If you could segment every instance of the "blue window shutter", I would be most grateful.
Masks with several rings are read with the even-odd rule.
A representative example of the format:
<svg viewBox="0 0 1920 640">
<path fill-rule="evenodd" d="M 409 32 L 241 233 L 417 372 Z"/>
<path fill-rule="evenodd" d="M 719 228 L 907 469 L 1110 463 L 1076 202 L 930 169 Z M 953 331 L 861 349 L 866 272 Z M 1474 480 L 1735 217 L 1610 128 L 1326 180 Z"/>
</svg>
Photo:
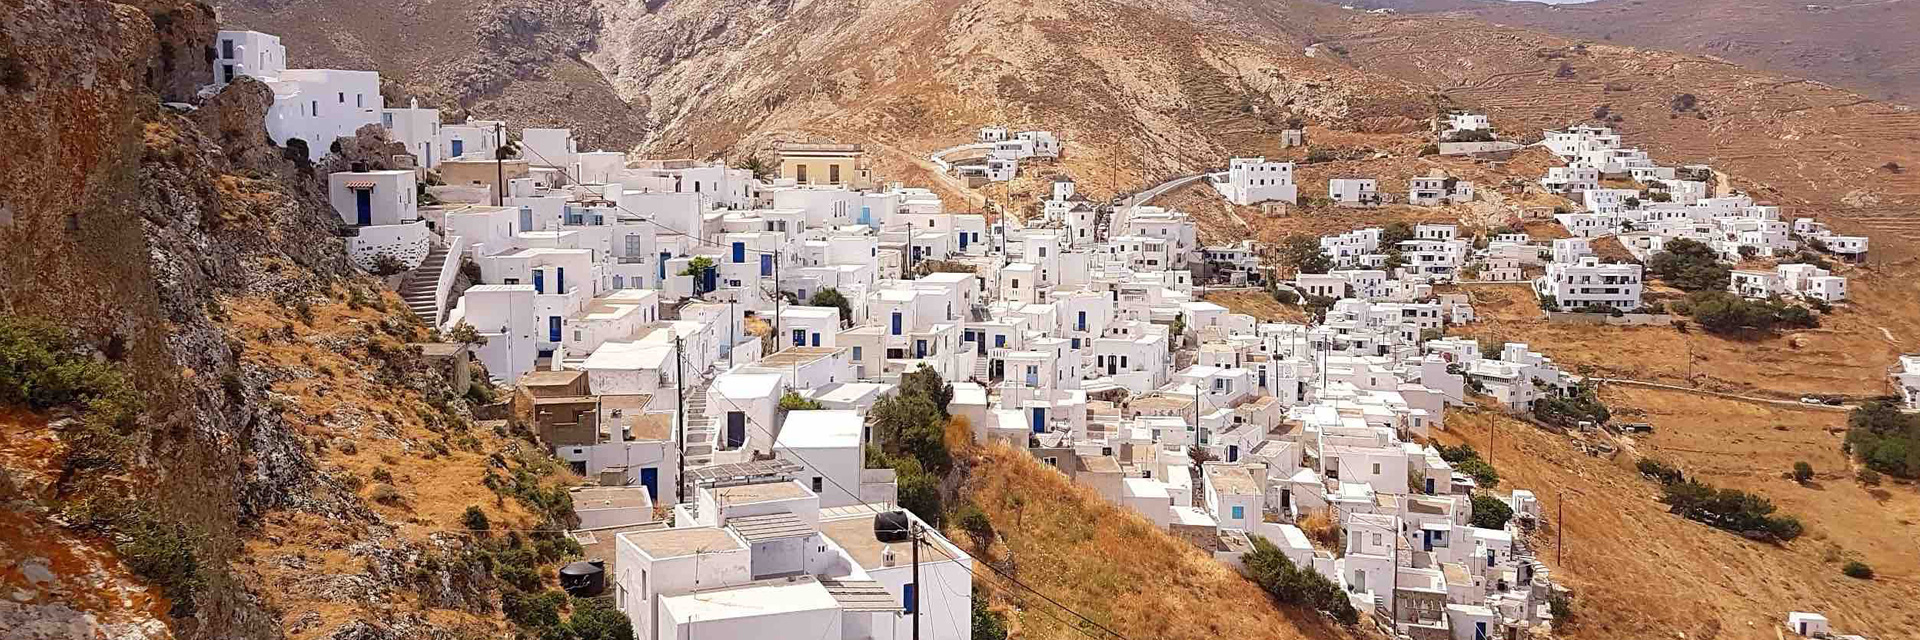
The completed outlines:
<svg viewBox="0 0 1920 640">
<path fill-rule="evenodd" d="M 891 333 L 894 335 L 902 335 L 902 314 L 898 312 L 894 312 L 891 316 Z"/>
<path fill-rule="evenodd" d="M 743 263 L 745 260 L 745 246 L 744 242 L 734 242 L 732 245 L 732 261 L 735 263 Z"/>
<path fill-rule="evenodd" d="M 817 333 L 813 333 L 811 337 L 811 346 L 817 347 L 821 346 L 821 334 Z"/>
<path fill-rule="evenodd" d="M 858 361 L 863 359 L 863 351 L 862 347 L 858 346 L 854 346 L 852 349 L 852 356 L 854 360 Z"/>
<path fill-rule="evenodd" d="M 769 277 L 773 275 L 773 260 L 771 255 L 763 254 L 760 256 L 761 268 L 762 277 Z"/>
<path fill-rule="evenodd" d="M 794 329 L 792 336 L 792 342 L 793 346 L 806 346 L 806 329 Z"/>
<path fill-rule="evenodd" d="M 914 613 L 917 608 L 917 585 L 913 583 L 908 583 L 904 585 L 903 602 L 905 613 L 910 614 Z"/>
<path fill-rule="evenodd" d="M 1231 518 L 1236 519 L 1244 519 L 1244 506 L 1233 506 L 1231 509 Z"/>
<path fill-rule="evenodd" d="M 564 267 L 556 267 L 556 293 L 565 294 L 566 290 L 565 272 Z"/>
<path fill-rule="evenodd" d="M 545 294 L 544 279 L 544 271 L 536 268 L 533 272 L 533 282 L 536 293 Z"/>
</svg>

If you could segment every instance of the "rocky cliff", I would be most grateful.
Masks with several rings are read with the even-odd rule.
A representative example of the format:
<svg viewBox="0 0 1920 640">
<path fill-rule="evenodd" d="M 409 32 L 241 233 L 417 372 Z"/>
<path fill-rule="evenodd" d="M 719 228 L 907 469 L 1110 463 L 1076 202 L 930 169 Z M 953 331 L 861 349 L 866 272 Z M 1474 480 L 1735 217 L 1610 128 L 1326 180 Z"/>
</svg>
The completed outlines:
<svg viewBox="0 0 1920 640">
<path fill-rule="evenodd" d="M 433 339 L 396 298 L 347 266 L 336 216 L 325 202 L 324 175 L 378 149 L 379 139 L 346 140 L 322 167 L 291 158 L 267 139 L 261 123 L 272 96 L 264 84 L 242 79 L 197 105 L 163 106 L 193 96 L 205 58 L 184 54 L 212 41 L 211 9 L 196 3 L 10 0 L 0 33 L 0 138 L 10 141 L 0 164 L 0 589 L 0 638 L 115 638 L 444 637 L 506 634 L 513 598 L 479 558 L 541 541 L 543 553 L 523 553 L 531 579 L 519 583 L 529 595 L 544 592 L 538 566 L 559 556 L 550 532 L 496 539 L 472 530 L 466 508 L 501 526 L 548 530 L 570 517 L 570 502 L 543 482 L 551 466 L 506 429 L 478 426 L 468 406 L 413 343 Z"/>
</svg>

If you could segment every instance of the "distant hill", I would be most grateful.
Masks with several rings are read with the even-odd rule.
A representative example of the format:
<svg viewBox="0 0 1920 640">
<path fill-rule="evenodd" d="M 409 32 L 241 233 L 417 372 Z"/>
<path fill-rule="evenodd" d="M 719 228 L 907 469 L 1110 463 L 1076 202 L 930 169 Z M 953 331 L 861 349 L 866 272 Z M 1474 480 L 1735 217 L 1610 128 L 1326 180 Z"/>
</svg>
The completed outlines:
<svg viewBox="0 0 1920 640">
<path fill-rule="evenodd" d="M 1682 0 L 1672 1 L 1606 0 L 1576 4 L 1547 4 L 1501 0 L 1362 0 L 1338 3 L 1370 8 L 1390 7 L 1403 12 L 1460 12 L 1489 22 L 1526 28 L 1568 37 L 1609 43 L 1717 56 L 1750 67 L 1826 82 L 1875 98 L 1910 103 L 1920 102 L 1920 4 L 1909 0 L 1847 0 L 1812 2 L 1804 0 Z"/>
</svg>

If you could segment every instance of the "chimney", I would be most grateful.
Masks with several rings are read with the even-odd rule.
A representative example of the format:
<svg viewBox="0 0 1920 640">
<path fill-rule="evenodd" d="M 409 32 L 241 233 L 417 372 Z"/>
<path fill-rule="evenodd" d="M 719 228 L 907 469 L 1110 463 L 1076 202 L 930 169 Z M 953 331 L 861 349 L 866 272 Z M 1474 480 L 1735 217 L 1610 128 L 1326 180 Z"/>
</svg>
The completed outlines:
<svg viewBox="0 0 1920 640">
<path fill-rule="evenodd" d="M 896 555 L 891 545 L 886 545 L 881 552 L 881 559 L 883 567 L 892 567 L 896 565 Z"/>
</svg>

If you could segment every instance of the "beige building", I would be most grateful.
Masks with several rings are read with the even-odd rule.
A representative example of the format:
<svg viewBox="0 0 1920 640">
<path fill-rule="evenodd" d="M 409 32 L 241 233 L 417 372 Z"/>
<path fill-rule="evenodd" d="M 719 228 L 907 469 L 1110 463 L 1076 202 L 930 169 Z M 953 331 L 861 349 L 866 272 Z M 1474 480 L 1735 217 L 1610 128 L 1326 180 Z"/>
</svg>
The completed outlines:
<svg viewBox="0 0 1920 640">
<path fill-rule="evenodd" d="M 447 159 L 441 162 L 437 169 L 444 184 L 452 186 L 464 186 L 493 188 L 496 194 L 503 192 L 506 182 L 519 178 L 528 177 L 532 171 L 527 159 L 509 159 L 498 162 L 498 168 L 494 160 Z"/>
<path fill-rule="evenodd" d="M 799 185 L 840 185 L 858 189 L 870 187 L 870 172 L 863 149 L 858 144 L 816 143 L 778 143 L 775 150 L 780 166 L 780 177 L 793 180 Z"/>
</svg>

